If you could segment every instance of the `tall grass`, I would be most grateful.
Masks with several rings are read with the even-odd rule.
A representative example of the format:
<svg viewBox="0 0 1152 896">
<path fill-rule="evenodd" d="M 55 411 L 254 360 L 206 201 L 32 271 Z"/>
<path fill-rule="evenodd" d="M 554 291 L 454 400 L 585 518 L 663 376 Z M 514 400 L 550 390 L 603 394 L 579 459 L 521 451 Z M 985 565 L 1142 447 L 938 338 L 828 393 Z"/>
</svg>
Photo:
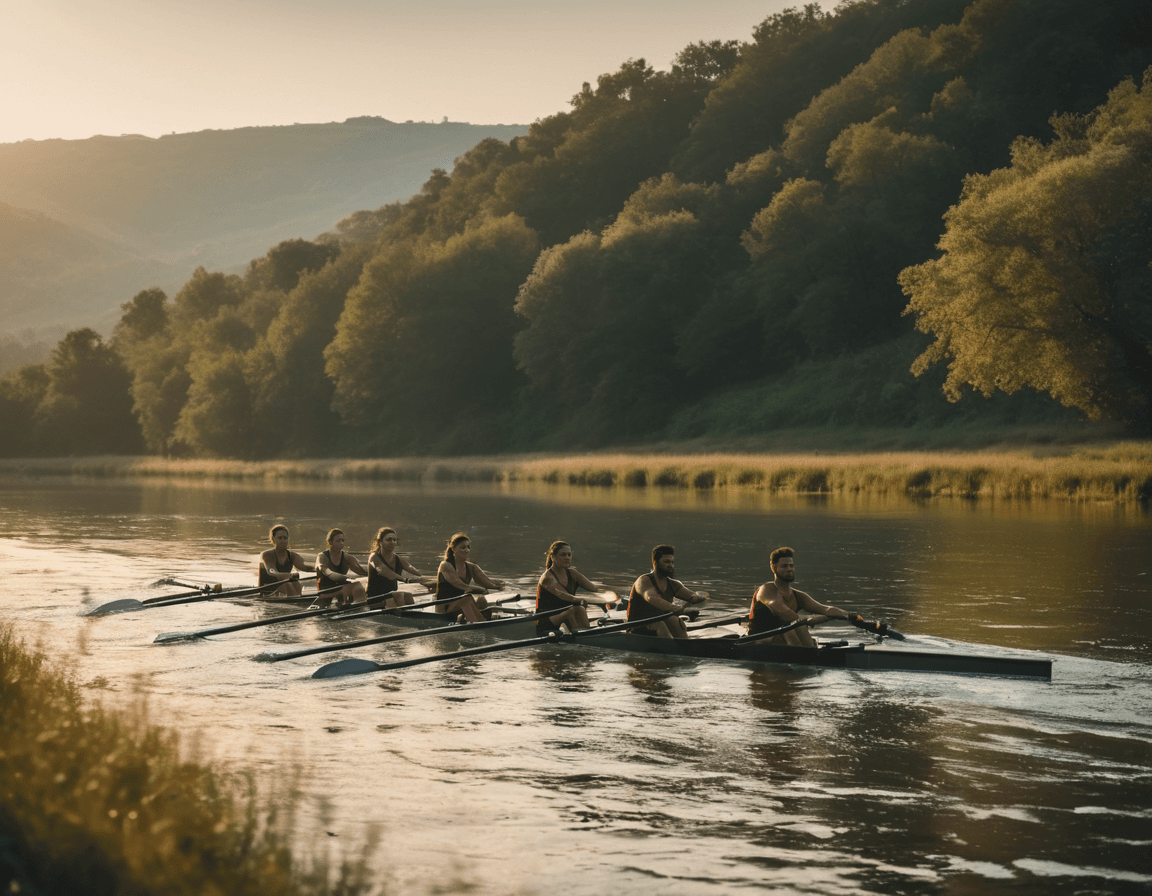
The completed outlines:
<svg viewBox="0 0 1152 896">
<path fill-rule="evenodd" d="M 627 488 L 646 487 L 734 490 L 800 494 L 825 493 L 1008 500 L 1039 499 L 1146 502 L 1152 499 L 1152 443 L 1125 442 L 1102 446 L 954 452 L 916 451 L 857 453 L 635 453 L 356 460 L 309 460 L 250 462 L 219 460 L 167 460 L 156 458 L 94 458 L 0 462 L 0 471 L 28 475 L 61 475 L 283 480 L 298 479 L 433 482 L 535 482 Z"/>
<path fill-rule="evenodd" d="M 253 894 L 264 896 L 356 895 L 371 891 L 366 854 L 335 867 L 323 856 L 297 860 L 289 847 L 292 819 L 282 816 L 275 795 L 260 797 L 251 778 L 222 773 L 181 758 L 178 734 L 149 724 L 143 712 L 137 716 L 86 704 L 72 678 L 49 667 L 43 654 L 17 641 L 9 625 L 0 629 L 0 892 L 52 896 Z"/>
</svg>

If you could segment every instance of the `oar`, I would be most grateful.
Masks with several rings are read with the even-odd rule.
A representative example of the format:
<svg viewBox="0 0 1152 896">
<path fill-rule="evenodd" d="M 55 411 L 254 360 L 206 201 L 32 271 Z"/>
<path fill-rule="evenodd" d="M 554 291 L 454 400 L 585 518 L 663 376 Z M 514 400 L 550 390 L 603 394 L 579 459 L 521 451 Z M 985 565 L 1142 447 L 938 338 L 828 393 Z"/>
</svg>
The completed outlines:
<svg viewBox="0 0 1152 896">
<path fill-rule="evenodd" d="M 441 635 L 445 633 L 455 634 L 460 632 L 481 630 L 519 623 L 529 622 L 557 614 L 555 610 L 547 610 L 529 615 L 460 624 L 451 623 L 429 629 L 410 632 L 404 632 L 356 641 L 332 644 L 280 654 L 262 654 L 255 657 L 256 662 L 276 662 L 329 652 L 353 649 L 378 644 Z"/>
<path fill-rule="evenodd" d="M 459 600 L 460 597 L 441 598 L 426 602 L 388 608 L 377 606 L 390 598 L 390 594 L 369 599 L 358 606 L 359 612 L 351 613 L 340 617 L 340 621 L 352 620 L 389 613 L 428 608 L 446 604 Z M 488 602 L 488 608 L 494 607 L 523 599 L 521 593 L 514 593 L 509 596 Z"/>
<path fill-rule="evenodd" d="M 882 637 L 889 637 L 895 640 L 902 641 L 906 640 L 906 636 L 891 627 L 883 620 L 877 621 L 866 620 L 857 614 L 850 614 L 848 621 L 854 626 Z"/>
<path fill-rule="evenodd" d="M 399 669 L 421 664 L 539 645 L 573 640 L 577 637 L 591 637 L 626 630 L 634 627 L 648 625 L 676 615 L 677 610 L 660 615 L 604 627 L 581 629 L 574 633 L 550 632 L 545 636 L 509 642 L 499 642 L 489 645 L 382 664 L 367 660 L 351 658 L 322 666 L 313 673 L 312 678 L 331 678 L 355 674 Z"/>
<path fill-rule="evenodd" d="M 772 630 L 743 636 L 731 643 L 741 646 L 776 636 L 801 627 L 819 625 L 831 621 L 831 617 L 820 615 L 813 615 L 796 621 L 788 625 Z M 897 640 L 906 640 L 905 636 L 897 631 L 888 627 L 886 623 L 865 620 L 857 614 L 850 614 L 848 621 L 855 626 L 882 636 L 892 637 Z"/>
<path fill-rule="evenodd" d="M 247 586 L 222 589 L 218 584 L 213 588 L 206 586 L 204 591 L 187 594 L 168 595 L 140 600 L 128 598 L 117 600 L 100 606 L 84 614 L 86 616 L 97 616 L 189 603 L 232 597 L 241 597 L 260 593 L 272 587 L 270 583 L 262 586 Z"/>
<path fill-rule="evenodd" d="M 746 612 L 717 618 L 713 619 L 693 625 L 686 626 L 686 631 L 693 631 L 735 623 L 743 620 L 747 620 L 748 616 Z"/>
<path fill-rule="evenodd" d="M 221 587 L 219 584 L 213 585 L 205 583 L 201 585 L 183 582 L 171 577 L 167 577 L 158 580 L 152 584 L 153 588 L 163 585 L 173 585 L 195 590 L 188 593 L 201 593 L 208 590 L 217 589 Z M 184 595 L 175 595 L 179 597 Z"/>
<path fill-rule="evenodd" d="M 313 609 L 266 619 L 258 620 L 210 629 L 186 632 L 174 632 L 162 633 L 156 636 L 153 643 L 166 643 L 199 638 L 273 624 L 324 615 L 333 615 L 348 609 L 345 607 L 337 606 L 335 607 Z M 318 591 L 317 596 L 338 592 L 344 586 L 342 584 Z"/>
<path fill-rule="evenodd" d="M 341 613 L 346 614 L 338 617 L 340 621 L 399 612 L 403 610 L 419 609 L 460 600 L 458 596 L 423 603 L 391 608 L 383 607 L 365 611 L 349 613 L 350 607 L 334 607 L 307 610 L 271 618 L 240 623 L 216 628 L 187 632 L 175 632 L 163 633 L 154 638 L 154 643 L 164 643 L 201 638 L 275 624 L 326 615 L 334 617 Z M 317 592 L 318 596 L 341 590 L 342 584 Z M 506 600 L 520 599 L 518 594 Z"/>
</svg>

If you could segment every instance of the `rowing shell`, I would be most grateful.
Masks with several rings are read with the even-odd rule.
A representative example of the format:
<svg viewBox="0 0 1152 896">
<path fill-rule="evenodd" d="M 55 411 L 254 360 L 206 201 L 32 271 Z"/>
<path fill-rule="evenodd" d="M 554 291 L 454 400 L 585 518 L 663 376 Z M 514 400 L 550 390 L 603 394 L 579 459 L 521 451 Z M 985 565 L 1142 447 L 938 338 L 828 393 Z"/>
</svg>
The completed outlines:
<svg viewBox="0 0 1152 896">
<path fill-rule="evenodd" d="M 433 608 L 426 609 L 394 612 L 379 619 L 381 623 L 405 628 L 424 629 L 444 629 L 447 634 L 457 630 L 462 636 L 472 628 L 457 625 L 457 614 L 436 613 Z M 538 634 L 535 620 L 524 619 L 521 623 L 510 623 L 491 633 L 504 640 L 515 640 L 534 637 Z M 535 611 L 529 603 L 526 608 L 520 608 L 504 606 L 497 608 L 493 619 L 505 618 L 509 615 L 529 615 Z M 622 621 L 623 617 L 611 617 L 613 621 Z M 532 597 L 524 600 L 531 601 Z"/>
<path fill-rule="evenodd" d="M 670 656 L 758 663 L 883 671 L 902 671 L 1042 679 L 1051 680 L 1052 661 L 1046 658 L 1008 657 L 930 652 L 880 647 L 862 643 L 850 645 L 844 642 L 812 648 L 756 643 L 741 645 L 735 637 L 699 637 L 683 639 L 671 639 L 625 632 L 597 636 L 585 646 Z"/>
</svg>

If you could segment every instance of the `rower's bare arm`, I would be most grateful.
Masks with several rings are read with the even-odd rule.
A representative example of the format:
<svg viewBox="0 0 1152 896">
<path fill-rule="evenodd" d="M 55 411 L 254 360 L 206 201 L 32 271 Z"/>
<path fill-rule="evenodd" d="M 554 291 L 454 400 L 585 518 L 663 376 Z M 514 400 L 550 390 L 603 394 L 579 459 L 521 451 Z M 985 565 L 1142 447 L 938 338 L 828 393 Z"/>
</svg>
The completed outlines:
<svg viewBox="0 0 1152 896">
<path fill-rule="evenodd" d="M 679 598 L 685 602 L 685 606 L 704 602 L 709 599 L 710 595 L 706 592 L 696 592 L 689 589 L 680 582 L 675 582 L 674 596 Z"/>
<path fill-rule="evenodd" d="M 486 588 L 496 591 L 502 590 L 506 583 L 502 580 L 490 578 L 477 564 L 471 564 L 473 568 L 473 576 L 478 581 Z"/>
<path fill-rule="evenodd" d="M 400 559 L 400 564 L 403 569 L 415 577 L 419 577 L 422 575 L 412 564 L 402 557 Z"/>
<path fill-rule="evenodd" d="M 670 602 L 664 598 L 647 577 L 643 578 L 644 583 L 639 590 L 640 595 L 653 607 L 663 612 L 673 612 L 678 610 L 674 603 Z"/>
<path fill-rule="evenodd" d="M 806 593 L 793 589 L 793 593 L 797 595 L 798 605 L 809 611 L 810 613 L 824 616 L 833 619 L 847 619 L 848 615 L 845 611 L 830 605 L 821 604 Z"/>
<path fill-rule="evenodd" d="M 767 606 L 770 611 L 780 620 L 785 623 L 795 622 L 800 618 L 798 613 L 794 612 L 783 600 L 776 589 L 761 586 L 756 593 L 756 599 Z M 793 593 L 800 593 L 793 590 Z"/>
<path fill-rule="evenodd" d="M 483 593 L 483 587 L 478 585 L 465 583 L 462 578 L 458 575 L 453 565 L 446 560 L 441 562 L 439 569 L 439 575 L 447 582 L 456 588 L 466 593 Z"/>
<path fill-rule="evenodd" d="M 603 606 L 613 606 L 619 599 L 615 593 L 596 585 L 579 572 L 573 568 L 569 570 L 569 575 L 573 577 L 579 586 L 592 594 L 596 595 L 596 599 L 592 600 L 584 598 L 587 602 Z"/>
<path fill-rule="evenodd" d="M 295 552 L 290 553 L 294 567 L 298 570 L 309 573 L 314 573 L 315 571 L 314 567 L 307 564 L 303 557 L 299 554 Z"/>
<path fill-rule="evenodd" d="M 332 567 L 330 560 L 327 556 L 327 552 L 322 552 L 317 558 L 317 573 L 324 579 L 330 582 L 343 584 L 349 580 L 351 576 L 341 573 Z"/>
<path fill-rule="evenodd" d="M 373 554 L 369 561 L 370 566 L 380 575 L 394 581 L 399 581 L 404 578 L 401 574 L 396 572 L 377 554 Z"/>
</svg>

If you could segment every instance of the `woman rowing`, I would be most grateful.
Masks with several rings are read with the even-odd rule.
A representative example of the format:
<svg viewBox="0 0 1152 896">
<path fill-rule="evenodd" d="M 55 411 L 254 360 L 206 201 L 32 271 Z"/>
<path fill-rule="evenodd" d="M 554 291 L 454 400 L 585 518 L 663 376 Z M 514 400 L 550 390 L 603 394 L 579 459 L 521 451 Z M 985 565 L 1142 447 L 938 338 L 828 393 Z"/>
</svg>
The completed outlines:
<svg viewBox="0 0 1152 896">
<path fill-rule="evenodd" d="M 276 525 L 270 529 L 269 540 L 273 547 L 261 554 L 257 583 L 261 586 L 271 586 L 263 594 L 272 594 L 299 597 L 303 591 L 298 571 L 313 572 L 312 567 L 308 566 L 301 555 L 289 549 L 289 529 L 283 525 Z"/>
<path fill-rule="evenodd" d="M 368 561 L 367 600 L 377 602 L 382 599 L 386 607 L 406 606 L 415 602 L 413 596 L 409 593 L 398 589 L 398 584 L 402 582 L 407 583 L 421 575 L 406 559 L 396 553 L 399 537 L 393 528 L 383 526 L 378 532 L 372 546 L 372 552 Z"/>
<path fill-rule="evenodd" d="M 326 536 L 327 549 L 317 555 L 316 566 L 318 591 L 329 593 L 317 596 L 316 606 L 326 607 L 334 600 L 338 606 L 345 606 L 365 598 L 365 589 L 351 573 L 366 577 L 367 572 L 354 556 L 344 551 L 345 535 L 341 529 L 332 528 Z"/>
<path fill-rule="evenodd" d="M 490 579 L 478 565 L 469 561 L 471 544 L 467 535 L 460 532 L 451 538 L 446 548 L 444 560 L 440 563 L 437 574 L 436 599 L 460 598 L 445 604 L 438 604 L 435 609 L 439 613 L 462 615 L 467 622 L 478 622 L 491 617 L 491 612 L 483 595 L 489 590 L 502 590 L 506 584 L 502 581 Z"/>
<path fill-rule="evenodd" d="M 615 593 L 600 589 L 572 566 L 573 550 L 567 542 L 557 541 L 550 546 L 546 555 L 546 567 L 538 583 L 536 606 L 536 614 L 555 609 L 557 614 L 537 619 L 536 624 L 538 634 L 559 630 L 563 624 L 571 633 L 580 628 L 588 628 L 590 624 L 586 608 L 589 602 L 608 608 L 616 603 L 617 597 Z M 575 597 L 578 587 L 598 596 L 598 601 Z"/>
</svg>

